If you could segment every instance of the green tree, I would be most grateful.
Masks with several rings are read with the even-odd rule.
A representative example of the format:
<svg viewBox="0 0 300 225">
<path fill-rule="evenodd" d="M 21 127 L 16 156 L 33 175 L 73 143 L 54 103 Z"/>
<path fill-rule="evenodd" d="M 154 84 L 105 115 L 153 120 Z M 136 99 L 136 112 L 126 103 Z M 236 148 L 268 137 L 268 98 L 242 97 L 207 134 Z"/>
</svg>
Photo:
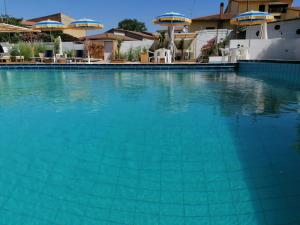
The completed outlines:
<svg viewBox="0 0 300 225">
<path fill-rule="evenodd" d="M 121 29 L 133 31 L 142 32 L 147 31 L 147 30 L 146 26 L 144 22 L 141 22 L 136 19 L 125 19 L 120 22 L 119 21 L 118 28 Z"/>
</svg>

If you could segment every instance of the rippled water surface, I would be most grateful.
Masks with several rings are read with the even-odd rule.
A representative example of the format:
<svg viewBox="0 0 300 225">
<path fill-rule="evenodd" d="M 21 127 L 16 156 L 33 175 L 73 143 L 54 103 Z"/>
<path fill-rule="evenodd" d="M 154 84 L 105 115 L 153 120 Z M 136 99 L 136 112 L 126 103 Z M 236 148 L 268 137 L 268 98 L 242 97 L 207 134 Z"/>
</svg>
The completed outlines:
<svg viewBox="0 0 300 225">
<path fill-rule="evenodd" d="M 279 82 L 271 76 L 265 74 L 243 73 L 202 72 L 84 71 L 0 71 L 0 224 L 7 225 L 194 225 L 300 225 L 300 85 L 289 75 Z"/>
</svg>

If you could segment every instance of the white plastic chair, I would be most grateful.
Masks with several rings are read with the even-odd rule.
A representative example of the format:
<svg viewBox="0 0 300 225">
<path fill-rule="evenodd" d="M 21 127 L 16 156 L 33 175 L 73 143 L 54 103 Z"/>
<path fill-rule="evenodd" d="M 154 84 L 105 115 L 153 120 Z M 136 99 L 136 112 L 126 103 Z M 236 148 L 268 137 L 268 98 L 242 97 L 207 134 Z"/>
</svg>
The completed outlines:
<svg viewBox="0 0 300 225">
<path fill-rule="evenodd" d="M 154 59 L 155 63 L 161 63 L 162 60 L 164 62 L 162 63 L 168 64 L 172 63 L 172 58 L 171 51 L 167 49 L 162 48 L 164 49 L 159 49 L 154 52 Z"/>
<path fill-rule="evenodd" d="M 249 60 L 250 59 L 249 52 L 249 48 L 244 47 L 239 49 L 240 53 L 239 59 L 242 60 Z"/>
</svg>

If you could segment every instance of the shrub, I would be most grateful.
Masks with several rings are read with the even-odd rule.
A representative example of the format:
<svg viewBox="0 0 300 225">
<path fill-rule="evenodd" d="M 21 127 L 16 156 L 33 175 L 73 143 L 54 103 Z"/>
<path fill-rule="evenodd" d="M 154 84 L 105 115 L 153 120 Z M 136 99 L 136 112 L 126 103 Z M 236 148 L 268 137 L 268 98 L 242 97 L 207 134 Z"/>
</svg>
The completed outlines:
<svg viewBox="0 0 300 225">
<path fill-rule="evenodd" d="M 39 57 L 39 53 L 43 53 L 47 50 L 47 46 L 42 43 L 34 43 L 33 45 L 34 55 L 35 57 Z"/>
<path fill-rule="evenodd" d="M 63 54 L 67 55 L 68 59 L 69 58 L 75 57 L 75 51 L 73 50 L 67 50 L 63 52 L 65 53 Z"/>
<path fill-rule="evenodd" d="M 136 61 L 140 61 L 141 57 L 140 53 L 141 55 L 141 49 L 142 48 L 138 47 L 134 49 L 133 52 L 133 61 L 138 62 Z"/>
<path fill-rule="evenodd" d="M 13 45 L 10 50 L 10 55 L 13 57 L 19 56 L 20 55 L 20 51 L 18 46 L 17 45 Z"/>
<path fill-rule="evenodd" d="M 126 60 L 130 62 L 135 62 L 140 61 L 140 58 L 141 48 L 139 47 L 135 48 L 130 48 L 127 53 L 123 53 L 125 57 Z"/>
<path fill-rule="evenodd" d="M 134 49 L 130 48 L 127 55 L 127 60 L 131 62 L 133 61 L 133 50 Z"/>
<path fill-rule="evenodd" d="M 21 56 L 24 56 L 24 60 L 28 61 L 29 60 L 33 57 L 33 50 L 31 45 L 27 43 L 23 42 L 19 43 L 18 46 L 19 52 Z"/>
</svg>

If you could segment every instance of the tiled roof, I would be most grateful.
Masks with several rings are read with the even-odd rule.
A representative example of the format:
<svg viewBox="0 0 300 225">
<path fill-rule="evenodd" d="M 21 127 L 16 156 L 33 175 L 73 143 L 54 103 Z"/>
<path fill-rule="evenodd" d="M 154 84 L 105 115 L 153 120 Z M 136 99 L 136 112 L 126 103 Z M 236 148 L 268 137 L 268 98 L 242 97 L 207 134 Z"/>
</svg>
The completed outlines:
<svg viewBox="0 0 300 225">
<path fill-rule="evenodd" d="M 154 35 L 152 33 L 148 32 L 139 32 L 126 30 L 122 29 L 114 28 L 112 29 L 107 31 L 106 33 L 112 33 L 116 32 L 120 33 L 124 33 L 125 36 L 131 37 L 131 38 L 140 40 L 141 39 L 148 39 L 152 40 L 154 39 Z"/>
<path fill-rule="evenodd" d="M 90 36 L 88 36 L 81 39 L 83 40 L 87 39 L 88 40 L 114 40 L 123 39 L 125 41 L 132 41 L 137 40 L 126 36 L 120 35 L 116 35 L 112 33 L 101 33 L 103 34 L 98 34 Z"/>
<path fill-rule="evenodd" d="M 22 25 L 27 26 L 32 26 L 36 23 L 31 21 L 26 20 L 22 20 L 21 23 Z"/>
<path fill-rule="evenodd" d="M 41 17 L 36 18 L 28 19 L 28 21 L 32 21 L 37 22 L 49 19 L 51 19 L 61 22 L 62 13 L 55 13 L 57 14 L 53 14 Z"/>
<path fill-rule="evenodd" d="M 233 14 L 229 13 L 225 13 L 221 15 L 219 14 L 213 14 L 213 15 L 198 17 L 191 20 L 193 21 L 213 21 L 228 20 L 232 19 L 234 16 Z"/>
<path fill-rule="evenodd" d="M 297 11 L 300 11 L 300 7 L 290 7 L 289 9 Z"/>
</svg>

